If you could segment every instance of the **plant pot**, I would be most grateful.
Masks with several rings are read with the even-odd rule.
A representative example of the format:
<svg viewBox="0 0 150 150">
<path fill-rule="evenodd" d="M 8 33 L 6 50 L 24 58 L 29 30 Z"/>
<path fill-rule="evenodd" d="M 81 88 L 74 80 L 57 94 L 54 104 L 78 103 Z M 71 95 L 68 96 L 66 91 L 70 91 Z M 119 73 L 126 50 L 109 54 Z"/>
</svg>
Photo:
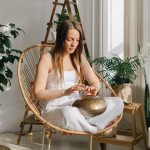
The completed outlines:
<svg viewBox="0 0 150 150">
<path fill-rule="evenodd" d="M 131 83 L 126 83 L 118 85 L 113 85 L 112 87 L 115 92 L 116 93 L 118 97 L 122 98 L 123 101 L 127 104 L 131 104 L 132 102 L 132 94 Z"/>
</svg>

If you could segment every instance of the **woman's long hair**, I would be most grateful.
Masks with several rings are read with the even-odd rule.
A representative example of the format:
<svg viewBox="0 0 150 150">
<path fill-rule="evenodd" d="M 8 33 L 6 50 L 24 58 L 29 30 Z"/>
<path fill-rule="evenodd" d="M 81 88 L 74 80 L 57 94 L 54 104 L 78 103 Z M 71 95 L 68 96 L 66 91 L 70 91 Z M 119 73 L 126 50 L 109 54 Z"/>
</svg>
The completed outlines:
<svg viewBox="0 0 150 150">
<path fill-rule="evenodd" d="M 67 35 L 69 29 L 76 29 L 79 33 L 80 34 L 79 43 L 74 53 L 70 54 L 71 60 L 71 62 L 80 80 L 81 76 L 80 65 L 81 59 L 81 55 L 83 46 L 82 41 L 82 30 L 80 24 L 76 22 L 68 20 L 64 20 L 59 26 L 57 30 L 57 33 L 55 46 L 53 50 L 51 52 L 52 60 L 53 64 L 53 68 L 56 72 L 56 74 L 58 70 L 60 73 L 60 78 L 58 79 L 62 80 L 63 78 L 63 56 L 65 51 L 64 47 L 64 43 L 66 39 Z"/>
</svg>

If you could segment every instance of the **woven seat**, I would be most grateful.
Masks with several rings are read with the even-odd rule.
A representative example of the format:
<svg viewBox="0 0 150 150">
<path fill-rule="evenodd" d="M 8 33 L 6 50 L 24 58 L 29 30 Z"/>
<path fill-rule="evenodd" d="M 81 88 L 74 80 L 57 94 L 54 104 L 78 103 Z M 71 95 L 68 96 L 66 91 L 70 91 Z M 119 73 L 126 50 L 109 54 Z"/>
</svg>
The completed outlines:
<svg viewBox="0 0 150 150">
<path fill-rule="evenodd" d="M 79 135 L 89 136 L 90 138 L 90 150 L 92 150 L 92 144 L 93 134 L 89 133 L 90 132 L 85 132 L 73 130 L 69 130 L 58 127 L 50 123 L 41 116 L 41 110 L 43 105 L 43 101 L 36 101 L 36 99 L 32 98 L 31 95 L 32 85 L 34 81 L 33 81 L 35 77 L 36 73 L 36 67 L 39 61 L 40 55 L 45 52 L 45 51 L 50 50 L 53 48 L 52 45 L 48 45 L 42 44 L 44 45 L 38 44 L 40 45 L 35 45 L 28 48 L 24 50 L 20 58 L 18 68 L 18 77 L 19 83 L 21 90 L 23 96 L 26 103 L 26 109 L 24 118 L 23 122 L 24 124 L 21 128 L 21 130 L 18 139 L 18 143 L 19 145 L 25 123 L 27 122 L 27 115 L 29 111 L 29 110 L 33 112 L 33 118 L 35 118 L 31 121 L 35 121 L 43 125 L 44 129 L 49 131 L 51 135 L 51 136 L 48 137 L 52 137 L 52 134 L 55 133 L 59 132 L 60 133 L 65 133 Z M 102 89 L 99 93 L 99 94 L 101 97 L 108 96 L 116 96 L 116 94 L 115 93 L 107 82 L 97 74 L 101 82 Z M 122 113 L 111 125 L 104 129 L 100 130 L 96 133 L 94 135 L 103 133 L 108 130 L 112 128 L 118 124 L 122 117 Z M 50 145 L 48 147 L 50 150 Z M 31 123 L 34 124 L 34 122 Z"/>
</svg>

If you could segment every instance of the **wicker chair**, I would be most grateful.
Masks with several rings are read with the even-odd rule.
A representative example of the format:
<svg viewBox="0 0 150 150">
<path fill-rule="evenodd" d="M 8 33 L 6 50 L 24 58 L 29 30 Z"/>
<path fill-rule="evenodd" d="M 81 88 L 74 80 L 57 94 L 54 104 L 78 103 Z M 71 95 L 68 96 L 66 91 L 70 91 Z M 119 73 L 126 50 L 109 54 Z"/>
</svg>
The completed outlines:
<svg viewBox="0 0 150 150">
<path fill-rule="evenodd" d="M 42 124 L 44 128 L 43 137 L 43 142 L 44 144 L 44 139 L 45 131 L 48 131 L 50 136 L 49 140 L 49 144 L 48 149 L 50 149 L 50 142 L 52 138 L 52 134 L 57 133 L 65 133 L 79 135 L 89 136 L 90 138 L 90 150 L 92 150 L 92 143 L 93 135 L 96 135 L 86 132 L 76 131 L 64 129 L 56 126 L 50 123 L 41 116 L 41 111 L 43 103 L 42 101 L 39 102 L 32 98 L 31 97 L 32 84 L 36 73 L 36 67 L 38 63 L 40 56 L 41 53 L 52 48 L 52 46 L 48 45 L 44 45 L 39 44 L 41 45 L 35 45 L 28 48 L 24 50 L 20 58 L 18 68 L 18 77 L 19 83 L 21 90 L 23 96 L 26 104 L 26 109 L 23 121 L 23 125 L 21 127 L 20 133 L 18 139 L 18 145 L 20 142 L 21 136 L 23 132 L 24 125 L 26 124 L 26 120 L 28 117 L 28 112 L 31 111 L 33 112 L 34 120 L 34 121 L 38 122 L 38 124 Z M 106 94 L 110 96 L 111 95 L 116 96 L 115 92 L 112 89 L 108 83 L 97 74 L 100 80 L 101 80 L 102 86 L 103 87 L 99 94 L 102 96 L 106 96 Z M 95 134 L 101 134 L 116 126 L 121 119 L 122 117 L 122 113 L 115 122 L 108 127 L 102 130 L 100 130 Z M 37 123 L 32 122 L 32 124 L 37 124 Z M 43 145 L 42 148 L 43 150 Z"/>
</svg>

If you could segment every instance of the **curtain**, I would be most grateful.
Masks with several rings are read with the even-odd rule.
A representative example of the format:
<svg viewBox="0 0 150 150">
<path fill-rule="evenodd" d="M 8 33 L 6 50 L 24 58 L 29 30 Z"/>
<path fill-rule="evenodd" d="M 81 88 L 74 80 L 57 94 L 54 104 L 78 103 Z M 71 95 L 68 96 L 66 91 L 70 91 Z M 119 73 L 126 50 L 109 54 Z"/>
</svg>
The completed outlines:
<svg viewBox="0 0 150 150">
<path fill-rule="evenodd" d="M 135 102 L 141 102 L 144 104 L 145 110 L 145 115 L 146 119 L 147 127 L 150 127 L 150 97 L 149 93 L 150 79 L 150 33 L 150 1 L 148 0 L 125 0 L 125 57 L 129 57 L 132 56 L 137 55 L 138 49 L 138 44 L 139 44 L 143 53 L 143 58 L 145 62 L 145 72 L 140 70 L 136 73 L 138 74 L 137 79 L 134 85 L 133 92 L 133 98 Z"/>
<path fill-rule="evenodd" d="M 141 45 L 143 37 L 142 34 L 142 26 L 143 18 L 142 20 L 143 1 L 139 0 L 126 0 L 124 1 L 125 5 L 124 4 L 125 8 L 124 7 L 125 12 L 124 15 L 125 13 L 124 19 L 125 17 L 124 26 L 124 38 L 125 42 L 124 47 L 124 56 L 127 57 L 131 57 L 137 55 L 138 49 L 138 43 Z M 143 77 L 140 69 L 139 71 L 138 69 L 137 74 L 137 79 L 134 84 L 133 87 L 133 102 L 143 102 L 144 96 L 144 90 L 140 90 L 143 89 L 144 89 L 143 80 L 144 82 Z"/>
<path fill-rule="evenodd" d="M 144 54 L 145 66 L 145 111 L 146 121 L 147 127 L 150 127 L 150 96 L 149 92 L 150 80 L 150 66 L 149 68 L 150 64 L 150 1 L 148 0 L 144 0 L 143 3 L 143 38 L 142 45 L 143 49 L 142 49 Z"/>
</svg>

